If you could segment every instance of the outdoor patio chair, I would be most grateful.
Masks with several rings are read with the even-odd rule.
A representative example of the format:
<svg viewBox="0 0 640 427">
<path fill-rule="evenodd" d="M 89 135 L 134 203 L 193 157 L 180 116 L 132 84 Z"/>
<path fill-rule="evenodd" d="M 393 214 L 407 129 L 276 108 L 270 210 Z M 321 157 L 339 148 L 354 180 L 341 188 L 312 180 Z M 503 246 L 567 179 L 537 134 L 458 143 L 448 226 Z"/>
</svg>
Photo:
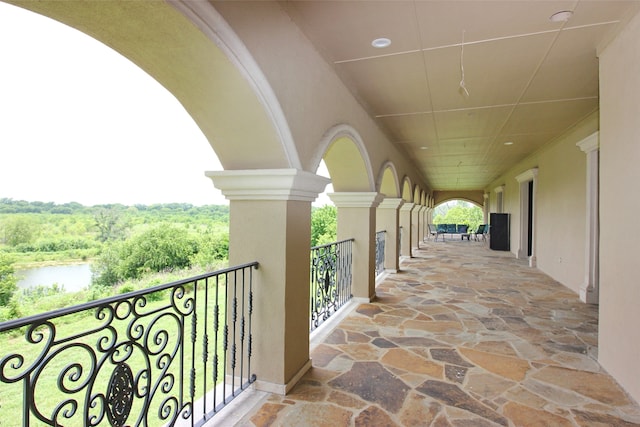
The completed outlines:
<svg viewBox="0 0 640 427">
<path fill-rule="evenodd" d="M 429 235 L 435 237 L 435 239 L 437 239 L 438 233 L 438 231 L 435 225 L 436 224 L 428 224 L 428 227 Z"/>
<path fill-rule="evenodd" d="M 474 234 L 474 237 L 477 242 L 479 240 L 478 237 L 480 235 L 482 239 L 482 241 L 486 241 L 486 237 L 487 229 L 488 228 L 487 224 L 482 224 L 478 226 L 478 228 Z"/>
</svg>

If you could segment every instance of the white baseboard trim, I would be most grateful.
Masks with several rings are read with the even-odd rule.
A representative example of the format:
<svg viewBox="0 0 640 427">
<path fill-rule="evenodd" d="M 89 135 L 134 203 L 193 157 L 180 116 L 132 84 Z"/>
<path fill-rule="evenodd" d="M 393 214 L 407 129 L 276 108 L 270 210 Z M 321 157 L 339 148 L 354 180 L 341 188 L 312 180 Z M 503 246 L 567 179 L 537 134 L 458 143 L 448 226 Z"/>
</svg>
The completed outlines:
<svg viewBox="0 0 640 427">
<path fill-rule="evenodd" d="M 254 384 L 256 390 L 282 395 L 286 395 L 297 383 L 307 371 L 311 368 L 312 364 L 311 358 L 309 359 L 298 372 L 294 375 L 290 381 L 284 384 L 279 384 L 266 381 L 256 380 Z"/>
</svg>

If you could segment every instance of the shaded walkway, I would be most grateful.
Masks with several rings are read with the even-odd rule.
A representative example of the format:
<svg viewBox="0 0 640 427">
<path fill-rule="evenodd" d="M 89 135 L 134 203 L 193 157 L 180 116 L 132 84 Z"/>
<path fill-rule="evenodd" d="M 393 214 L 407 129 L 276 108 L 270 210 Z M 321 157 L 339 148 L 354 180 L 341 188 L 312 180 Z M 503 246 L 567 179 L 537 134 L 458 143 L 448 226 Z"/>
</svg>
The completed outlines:
<svg viewBox="0 0 640 427">
<path fill-rule="evenodd" d="M 400 273 L 389 275 L 377 288 L 378 301 L 360 305 L 321 343 L 312 350 L 313 368 L 288 396 L 270 395 L 239 423 L 249 426 L 395 426 L 492 426 L 496 425 L 539 426 L 623 426 L 640 425 L 640 409 L 593 359 L 597 354 L 597 307 L 582 304 L 572 292 L 509 253 L 491 251 L 480 242 L 428 242 L 413 258 L 404 262 Z"/>
</svg>

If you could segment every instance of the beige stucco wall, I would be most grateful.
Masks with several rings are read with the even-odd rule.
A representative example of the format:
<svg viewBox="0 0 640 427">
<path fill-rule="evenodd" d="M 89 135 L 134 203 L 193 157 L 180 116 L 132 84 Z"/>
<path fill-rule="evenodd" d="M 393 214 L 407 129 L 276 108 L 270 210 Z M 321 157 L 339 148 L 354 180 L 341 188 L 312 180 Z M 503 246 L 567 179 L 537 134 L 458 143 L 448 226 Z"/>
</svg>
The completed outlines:
<svg viewBox="0 0 640 427">
<path fill-rule="evenodd" d="M 586 175 L 587 155 L 575 144 L 598 130 L 598 116 L 594 114 L 591 118 L 583 123 L 539 155 L 540 172 L 538 176 L 537 219 L 536 226 L 537 262 L 540 269 L 578 294 L 585 277 L 586 215 Z"/>
<path fill-rule="evenodd" d="M 600 149 L 600 216 L 601 220 L 600 245 L 600 302 L 599 361 L 636 400 L 640 402 L 640 372 L 637 367 L 640 360 L 640 285 L 636 272 L 639 261 L 637 240 L 633 234 L 638 226 L 638 213 L 640 209 L 640 198 L 638 194 L 638 183 L 640 179 L 640 46 L 640 15 L 637 15 L 605 50 L 600 57 L 601 114 Z"/>
<path fill-rule="evenodd" d="M 511 214 L 511 236 L 510 248 L 515 256 L 520 244 L 520 186 L 515 177 L 532 168 L 538 167 L 537 187 L 535 191 L 535 236 L 537 268 L 577 293 L 584 280 L 585 270 L 586 212 L 586 155 L 575 144 L 598 130 L 598 114 L 594 113 L 581 123 L 559 138 L 521 162 L 486 188 L 491 194 L 491 212 L 495 211 L 496 195 L 494 189 L 504 184 L 504 212 Z"/>
<path fill-rule="evenodd" d="M 348 124 L 358 132 L 364 143 L 371 162 L 371 169 L 375 175 L 386 161 L 392 162 L 400 176 L 408 176 L 424 190 L 431 191 L 424 184 L 423 178 L 400 150 L 393 145 L 344 85 L 333 69 L 317 51 L 279 4 L 272 2 L 234 2 L 214 1 L 213 5 L 230 24 L 249 50 L 269 81 L 285 114 L 294 139 L 303 168 L 312 172 L 326 148 L 321 143 L 326 132 L 337 124 Z M 375 188 L 356 188 L 349 191 L 373 191 Z"/>
</svg>

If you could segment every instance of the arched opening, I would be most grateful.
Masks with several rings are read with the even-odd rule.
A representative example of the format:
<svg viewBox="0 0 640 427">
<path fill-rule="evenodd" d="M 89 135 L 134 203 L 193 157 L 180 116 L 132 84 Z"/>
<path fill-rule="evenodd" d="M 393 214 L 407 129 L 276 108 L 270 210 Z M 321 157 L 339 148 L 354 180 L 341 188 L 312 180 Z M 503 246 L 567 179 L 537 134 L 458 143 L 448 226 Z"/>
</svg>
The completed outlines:
<svg viewBox="0 0 640 427">
<path fill-rule="evenodd" d="M 382 167 L 379 173 L 377 187 L 384 198 L 376 210 L 376 276 L 385 272 L 397 272 L 399 269 L 400 245 L 400 212 L 399 210 L 404 202 L 400 197 L 400 184 L 395 166 L 392 162 L 385 162 Z"/>
<path fill-rule="evenodd" d="M 333 187 L 336 192 L 361 192 L 371 191 L 372 187 L 370 178 L 372 174 L 370 169 L 360 148 L 352 138 L 348 136 L 340 136 L 330 143 L 323 157 L 332 180 Z"/>
<path fill-rule="evenodd" d="M 410 178 L 406 177 L 403 181 L 402 188 L 402 196 L 401 196 L 405 201 L 406 202 L 414 202 L 413 197 L 411 189 L 412 188 L 412 184 Z"/>
<path fill-rule="evenodd" d="M 161 227 L 160 221 L 172 212 L 182 215 L 171 224 L 188 231 L 193 239 L 204 245 L 205 235 L 217 239 L 216 259 L 200 259 L 168 265 L 167 269 L 200 268 L 182 273 L 184 277 L 227 266 L 228 228 L 226 207 L 218 211 L 218 220 L 206 216 L 213 211 L 206 205 L 227 205 L 226 201 L 204 174 L 204 170 L 221 167 L 217 156 L 200 128 L 174 95 L 138 66 L 111 48 L 82 32 L 49 18 L 9 4 L 0 3 L 0 37 L 15 41 L 3 45 L 3 61 L 0 107 L 3 123 L 0 127 L 0 157 L 5 160 L 0 172 L 0 198 L 7 198 L 7 213 L 14 202 L 43 203 L 42 215 L 23 219 L 23 223 L 34 228 L 34 236 L 20 248 L 10 248 L 21 288 L 42 286 L 60 301 L 40 305 L 29 304 L 18 314 L 24 316 L 112 295 L 124 289 L 135 290 L 146 287 L 151 280 L 169 282 L 175 279 L 150 268 L 149 279 L 118 277 L 87 290 L 104 272 L 99 265 L 103 254 L 125 238 L 144 233 L 148 228 Z M 69 298 L 60 298 L 53 289 L 67 293 Z M 0 221 L 0 230 L 6 229 L 5 221 Z"/>
<path fill-rule="evenodd" d="M 387 197 L 395 198 L 400 196 L 400 187 L 397 175 L 395 168 L 392 163 L 388 162 L 383 166 L 378 183 L 377 187 L 380 193 L 384 194 L 386 198 Z"/>
<path fill-rule="evenodd" d="M 476 231 L 480 225 L 484 223 L 483 210 L 477 203 L 461 199 L 452 199 L 454 200 L 445 201 L 435 206 L 433 214 L 433 223 L 437 226 L 443 224 L 467 225 L 469 231 Z"/>
<path fill-rule="evenodd" d="M 247 50 L 209 2 L 88 2 L 77 8 L 56 2 L 21 2 L 20 6 L 56 20 L 77 29 L 104 43 L 130 60 L 155 79 L 176 97 L 196 123 L 215 151 L 224 169 L 294 168 L 302 170 L 284 115 L 269 85 Z"/>
</svg>

